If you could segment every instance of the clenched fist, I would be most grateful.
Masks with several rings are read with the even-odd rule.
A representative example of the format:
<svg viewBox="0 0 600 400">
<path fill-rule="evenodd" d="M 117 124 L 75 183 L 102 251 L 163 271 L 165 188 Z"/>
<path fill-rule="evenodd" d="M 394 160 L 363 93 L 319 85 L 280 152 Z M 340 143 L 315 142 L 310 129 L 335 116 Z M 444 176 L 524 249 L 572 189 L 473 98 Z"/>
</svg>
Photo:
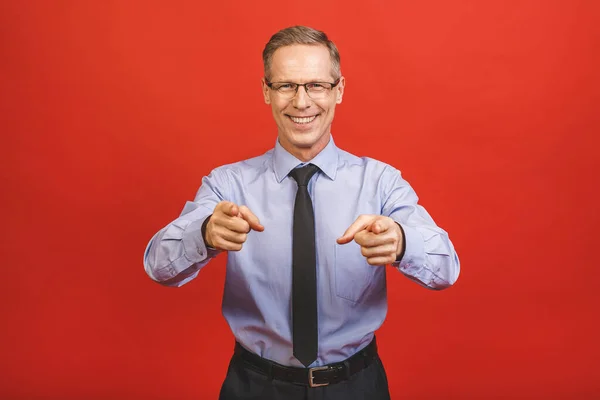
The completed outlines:
<svg viewBox="0 0 600 400">
<path fill-rule="evenodd" d="M 391 218 L 379 215 L 361 215 L 356 220 L 346 231 L 341 237 L 337 239 L 338 244 L 346 244 L 353 240 L 361 246 L 361 253 L 367 260 L 370 265 L 385 265 L 394 262 L 403 251 L 403 244 L 404 242 L 402 230 L 398 224 Z"/>
<path fill-rule="evenodd" d="M 239 206 L 231 202 L 223 201 L 217 204 L 211 217 L 206 226 L 205 235 L 205 244 L 210 247 L 226 251 L 240 251 L 247 238 L 247 234 L 252 230 L 262 232 L 264 229 L 259 220 L 247 206 Z"/>
</svg>

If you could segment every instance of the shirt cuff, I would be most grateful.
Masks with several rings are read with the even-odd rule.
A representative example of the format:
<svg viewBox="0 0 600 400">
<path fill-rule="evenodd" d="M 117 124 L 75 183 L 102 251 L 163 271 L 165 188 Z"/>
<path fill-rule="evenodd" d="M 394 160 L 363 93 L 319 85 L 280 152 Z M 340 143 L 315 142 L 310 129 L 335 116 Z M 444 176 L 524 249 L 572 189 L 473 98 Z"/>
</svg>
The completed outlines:
<svg viewBox="0 0 600 400">
<path fill-rule="evenodd" d="M 405 232 L 401 224 L 397 222 L 396 222 L 401 231 L 402 235 L 402 249 L 401 253 L 397 256 L 396 261 L 393 263 L 399 263 L 402 259 L 406 251 L 406 239 Z"/>
<path fill-rule="evenodd" d="M 401 269 L 406 266 L 416 264 L 420 265 L 424 261 L 425 255 L 425 244 L 422 236 L 417 229 L 406 225 L 402 225 L 398 223 L 400 226 L 403 233 L 404 246 L 403 251 L 398 258 L 392 265 L 396 267 L 400 267 Z"/>
<path fill-rule="evenodd" d="M 201 262 L 209 258 L 213 258 L 221 252 L 219 250 L 206 246 L 203 236 L 203 227 L 210 217 L 209 215 L 207 218 L 193 221 L 184 230 L 182 239 L 185 255 L 188 260 L 194 263 Z"/>
</svg>

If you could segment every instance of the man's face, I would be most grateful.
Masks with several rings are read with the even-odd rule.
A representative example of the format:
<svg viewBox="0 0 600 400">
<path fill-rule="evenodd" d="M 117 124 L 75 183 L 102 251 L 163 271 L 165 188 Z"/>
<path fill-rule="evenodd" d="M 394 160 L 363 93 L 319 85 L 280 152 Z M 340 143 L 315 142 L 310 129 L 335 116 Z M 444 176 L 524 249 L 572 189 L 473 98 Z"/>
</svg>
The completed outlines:
<svg viewBox="0 0 600 400">
<path fill-rule="evenodd" d="M 265 102 L 271 105 L 274 118 L 278 128 L 278 136 L 280 144 L 289 152 L 303 161 L 308 161 L 320 152 L 329 142 L 331 125 L 334 117 L 335 105 L 341 103 L 344 89 L 344 78 L 342 77 L 339 84 L 324 95 L 309 97 L 304 87 L 298 87 L 297 93 L 292 97 L 283 95 L 279 92 L 268 87 L 263 79 L 263 91 Z M 274 82 L 288 82 L 295 83 L 324 82 L 333 83 L 335 78 L 332 74 L 332 65 L 329 53 L 326 47 L 321 45 L 293 45 L 280 48 L 273 53 L 269 81 Z"/>
</svg>

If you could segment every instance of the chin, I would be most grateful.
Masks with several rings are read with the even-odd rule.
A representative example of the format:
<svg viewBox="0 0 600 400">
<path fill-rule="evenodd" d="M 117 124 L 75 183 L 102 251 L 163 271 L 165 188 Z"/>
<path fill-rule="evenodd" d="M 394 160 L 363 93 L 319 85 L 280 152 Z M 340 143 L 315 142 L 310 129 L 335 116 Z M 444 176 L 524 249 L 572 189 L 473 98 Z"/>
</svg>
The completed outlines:
<svg viewBox="0 0 600 400">
<path fill-rule="evenodd" d="M 292 142 L 295 146 L 303 148 L 310 148 L 314 146 L 319 140 L 321 136 L 315 133 L 295 133 L 291 139 Z"/>
</svg>

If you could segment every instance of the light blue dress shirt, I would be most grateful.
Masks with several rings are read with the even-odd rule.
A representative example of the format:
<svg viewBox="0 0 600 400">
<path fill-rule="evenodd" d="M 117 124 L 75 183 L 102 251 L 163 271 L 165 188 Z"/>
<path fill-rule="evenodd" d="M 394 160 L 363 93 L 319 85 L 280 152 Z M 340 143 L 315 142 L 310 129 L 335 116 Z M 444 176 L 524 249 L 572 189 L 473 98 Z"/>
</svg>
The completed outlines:
<svg viewBox="0 0 600 400">
<path fill-rule="evenodd" d="M 437 226 L 424 208 L 417 204 L 418 197 L 397 169 L 373 159 L 357 157 L 336 147 L 332 137 L 327 146 L 310 162 L 320 168 L 307 186 L 314 206 L 316 236 L 319 356 L 311 366 L 319 366 L 346 359 L 367 345 L 383 322 L 387 313 L 386 266 L 369 266 L 355 241 L 340 246 L 336 241 L 360 214 L 374 214 L 388 216 L 400 224 L 405 232 L 406 250 L 401 262 L 392 265 L 412 280 L 432 289 L 442 289 L 454 284 L 459 274 L 459 261 L 446 232 Z M 180 216 L 156 234 L 147 247 L 144 259 L 145 270 L 152 279 L 167 286 L 180 286 L 195 278 L 199 271 L 219 252 L 207 248 L 202 238 L 201 227 L 206 218 L 211 215 L 218 202 L 225 200 L 249 207 L 265 228 L 263 232 L 251 231 L 241 251 L 228 253 L 222 311 L 236 339 L 242 346 L 256 354 L 284 365 L 302 367 L 301 363 L 293 356 L 291 327 L 292 239 L 293 210 L 297 184 L 288 174 L 293 169 L 304 164 L 289 153 L 277 142 L 275 148 L 258 157 L 217 168 L 204 178 L 193 202 L 187 202 Z"/>
</svg>

